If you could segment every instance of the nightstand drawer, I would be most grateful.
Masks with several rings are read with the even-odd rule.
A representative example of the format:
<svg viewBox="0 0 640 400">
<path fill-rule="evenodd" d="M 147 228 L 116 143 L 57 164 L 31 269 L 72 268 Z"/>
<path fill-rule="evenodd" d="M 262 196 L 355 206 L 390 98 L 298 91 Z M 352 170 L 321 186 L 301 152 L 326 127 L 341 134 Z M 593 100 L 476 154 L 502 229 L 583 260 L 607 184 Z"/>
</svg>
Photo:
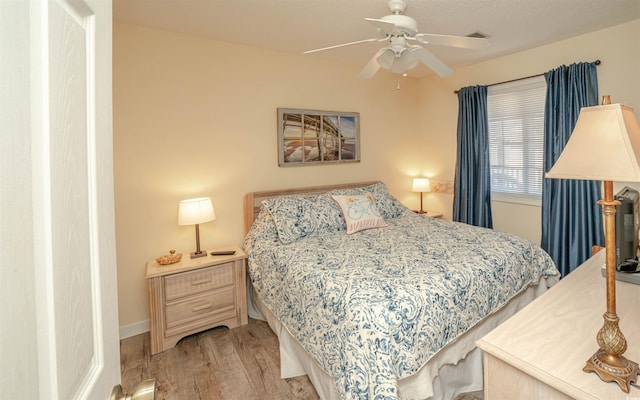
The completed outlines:
<svg viewBox="0 0 640 400">
<path fill-rule="evenodd" d="M 167 303 L 179 298 L 202 292 L 224 286 L 233 285 L 234 281 L 234 272 L 233 263 L 226 263 L 221 265 L 165 277 L 165 300 Z"/>
<path fill-rule="evenodd" d="M 187 300 L 168 305 L 165 307 L 167 335 L 171 329 L 185 325 L 196 320 L 203 323 L 211 322 L 212 319 L 224 319 L 236 316 L 235 297 L 234 286 L 224 287 Z"/>
</svg>

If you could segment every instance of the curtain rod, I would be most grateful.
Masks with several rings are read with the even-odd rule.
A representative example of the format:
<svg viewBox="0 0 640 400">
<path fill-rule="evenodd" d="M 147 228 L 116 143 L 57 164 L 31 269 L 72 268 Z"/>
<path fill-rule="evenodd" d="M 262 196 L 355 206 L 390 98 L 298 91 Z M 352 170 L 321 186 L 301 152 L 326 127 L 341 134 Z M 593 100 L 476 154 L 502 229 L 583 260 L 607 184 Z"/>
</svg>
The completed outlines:
<svg viewBox="0 0 640 400">
<path fill-rule="evenodd" d="M 501 82 L 493 83 L 494 84 L 484 85 L 488 87 L 503 84 L 517 81 L 527 79 L 544 75 L 544 73 L 540 73 L 540 74 L 533 75 L 525 77 L 519 78 L 514 79 Z M 601 60 L 597 60 L 593 62 L 596 66 L 601 64 Z M 454 94 L 458 93 L 460 89 L 456 90 L 454 90 Z"/>
</svg>

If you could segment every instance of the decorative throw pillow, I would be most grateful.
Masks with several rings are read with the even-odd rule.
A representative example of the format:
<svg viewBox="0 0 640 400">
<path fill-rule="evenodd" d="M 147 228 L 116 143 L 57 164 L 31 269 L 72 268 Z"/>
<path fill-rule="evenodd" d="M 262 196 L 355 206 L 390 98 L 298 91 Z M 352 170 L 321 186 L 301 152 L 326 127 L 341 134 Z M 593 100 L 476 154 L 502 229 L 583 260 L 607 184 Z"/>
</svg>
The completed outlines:
<svg viewBox="0 0 640 400">
<path fill-rule="evenodd" d="M 375 205 L 374 199 L 371 193 L 366 193 L 361 195 L 332 195 L 332 197 L 340 207 L 346 226 L 347 234 L 352 234 L 363 230 L 384 227 L 388 226 Z"/>
<path fill-rule="evenodd" d="M 327 192 L 332 195 L 360 195 L 368 192 L 372 194 L 374 199 L 375 204 L 382 217 L 386 220 L 396 218 L 402 216 L 411 211 L 407 208 L 388 192 L 386 185 L 382 181 L 374 184 L 362 187 L 345 189 L 337 189 Z"/>
</svg>

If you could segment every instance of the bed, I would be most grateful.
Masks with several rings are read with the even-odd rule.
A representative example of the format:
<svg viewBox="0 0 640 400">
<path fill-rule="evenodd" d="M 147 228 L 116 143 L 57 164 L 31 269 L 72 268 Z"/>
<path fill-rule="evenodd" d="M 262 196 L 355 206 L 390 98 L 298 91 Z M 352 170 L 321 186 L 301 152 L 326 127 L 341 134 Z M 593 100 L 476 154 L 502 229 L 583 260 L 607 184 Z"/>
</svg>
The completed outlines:
<svg viewBox="0 0 640 400">
<path fill-rule="evenodd" d="M 544 292 L 558 280 L 559 274 L 549 256 L 537 246 L 514 235 L 416 214 L 390 195 L 382 181 L 361 183 L 248 193 L 245 197 L 245 238 L 243 246 L 248 255 L 250 316 L 267 320 L 280 341 L 281 378 L 307 374 L 322 399 L 452 399 L 456 394 L 482 389 L 481 354 L 474 342 Z"/>
</svg>

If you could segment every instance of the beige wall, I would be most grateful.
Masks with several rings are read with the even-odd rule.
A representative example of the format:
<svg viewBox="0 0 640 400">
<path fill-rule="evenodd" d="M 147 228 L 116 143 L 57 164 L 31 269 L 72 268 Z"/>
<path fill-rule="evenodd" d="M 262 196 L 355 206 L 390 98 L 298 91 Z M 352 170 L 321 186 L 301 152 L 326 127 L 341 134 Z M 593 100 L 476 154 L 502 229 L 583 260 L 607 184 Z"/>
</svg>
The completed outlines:
<svg viewBox="0 0 640 400">
<path fill-rule="evenodd" d="M 602 64 L 598 68 L 599 94 L 611 94 L 613 102 L 623 103 L 636 109 L 636 115 L 640 120 L 640 19 L 631 22 L 563 41 L 459 69 L 449 78 L 428 77 L 420 80 L 420 140 L 428 144 L 424 150 L 426 157 L 439 167 L 435 175 L 442 180 L 454 180 L 457 116 L 457 96 L 452 92 L 462 87 L 481 84 L 490 84 L 542 73 L 558 67 L 576 62 L 601 60 Z M 495 229 L 515 233 L 539 243 L 541 236 L 541 220 L 540 207 L 527 206 L 493 201 L 492 208 Z M 447 206 L 441 209 L 451 215 L 452 196 L 429 194 Z M 624 184 L 615 184 L 618 188 Z"/>
<path fill-rule="evenodd" d="M 218 219 L 200 226 L 202 247 L 206 249 L 242 242 L 242 199 L 245 192 L 275 188 L 382 179 L 391 192 L 408 206 L 418 208 L 419 197 L 410 191 L 411 177 L 421 175 L 452 182 L 455 164 L 457 98 L 452 91 L 467 85 L 487 84 L 543 72 L 564 64 L 602 59 L 598 72 L 601 93 L 612 93 L 612 99 L 640 109 L 640 82 L 638 76 L 640 61 L 640 20 L 617 27 L 457 70 L 451 78 L 402 79 L 401 90 L 396 90 L 396 76 L 382 73 L 367 82 L 354 79 L 360 68 L 319 61 L 315 59 L 253 48 L 115 22 L 113 63 L 115 190 L 120 327 L 128 328 L 148 320 L 148 306 L 144 275 L 145 262 L 173 249 L 187 253 L 194 250 L 194 227 L 177 226 L 177 203 L 183 198 L 211 196 Z M 277 166 L 276 123 L 278 107 L 360 112 L 361 120 L 361 162 L 357 164 L 283 168 Z M 494 223 L 497 230 L 514 232 L 538 242 L 540 237 L 540 208 L 495 203 Z M 451 195 L 432 193 L 425 195 L 425 208 L 451 215 Z"/>
<path fill-rule="evenodd" d="M 415 138 L 418 127 L 418 80 L 403 79 L 398 91 L 395 75 L 383 74 L 370 81 L 355 80 L 360 68 L 318 61 L 312 58 L 235 45 L 116 22 L 114 26 L 114 53 L 113 58 L 115 184 L 120 326 L 126 326 L 149 319 L 144 272 L 145 262 L 173 249 L 186 253 L 195 249 L 194 226 L 177 226 L 178 201 L 182 199 L 203 196 L 212 197 L 217 220 L 200 226 L 202 248 L 207 249 L 241 242 L 243 238 L 242 202 L 244 193 L 265 189 L 382 179 L 392 193 L 411 206 L 417 207 L 420 198 L 410 192 L 411 174 L 430 169 L 432 161 L 425 159 Z M 359 112 L 361 120 L 361 162 L 356 164 L 280 168 L 277 157 L 277 107 Z"/>
</svg>

